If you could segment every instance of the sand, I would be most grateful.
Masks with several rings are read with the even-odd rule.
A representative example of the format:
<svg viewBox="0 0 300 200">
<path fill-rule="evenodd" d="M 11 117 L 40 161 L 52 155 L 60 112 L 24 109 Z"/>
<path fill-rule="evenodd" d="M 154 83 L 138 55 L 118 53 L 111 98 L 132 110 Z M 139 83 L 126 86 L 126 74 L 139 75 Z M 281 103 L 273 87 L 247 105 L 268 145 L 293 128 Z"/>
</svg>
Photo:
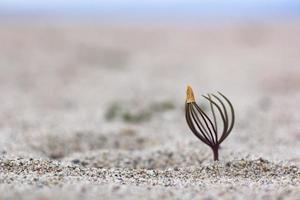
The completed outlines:
<svg viewBox="0 0 300 200">
<path fill-rule="evenodd" d="M 114 24 L 62 22 L 31 22 L 23 21 L 0 21 L 0 199 L 281 199 L 300 199 L 300 115 L 298 111 L 300 96 L 300 37 L 299 21 L 271 23 L 255 22 L 215 25 L 200 24 L 196 25 L 164 25 Z M 201 94 L 220 90 L 229 97 L 235 106 L 237 116 L 235 129 L 220 147 L 220 161 L 214 162 L 211 150 L 197 139 L 189 130 L 184 119 L 185 84 L 193 85 L 197 102 L 205 107 Z"/>
</svg>

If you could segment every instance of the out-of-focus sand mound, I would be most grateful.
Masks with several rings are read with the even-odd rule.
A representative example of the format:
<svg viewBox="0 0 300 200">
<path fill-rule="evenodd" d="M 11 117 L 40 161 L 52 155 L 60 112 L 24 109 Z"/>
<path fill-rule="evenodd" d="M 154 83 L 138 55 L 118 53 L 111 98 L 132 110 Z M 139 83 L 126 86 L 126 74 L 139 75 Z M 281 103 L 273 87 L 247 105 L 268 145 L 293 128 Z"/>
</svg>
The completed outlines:
<svg viewBox="0 0 300 200">
<path fill-rule="evenodd" d="M 300 128 L 300 115 L 298 111 L 300 98 L 300 25 L 299 21 L 271 23 L 255 22 L 215 25 L 202 24 L 196 25 L 173 25 L 103 24 L 38 22 L 32 23 L 24 21 L 0 21 L 0 199 L 90 199 L 94 198 L 113 199 L 177 199 L 209 199 L 213 198 L 236 199 L 297 199 L 300 194 Z M 220 162 L 212 162 L 212 151 L 194 137 L 185 123 L 184 115 L 185 85 L 190 83 L 194 88 L 197 101 L 204 109 L 208 109 L 200 95 L 219 90 L 229 97 L 236 109 L 237 123 L 232 133 L 220 147 Z"/>
</svg>

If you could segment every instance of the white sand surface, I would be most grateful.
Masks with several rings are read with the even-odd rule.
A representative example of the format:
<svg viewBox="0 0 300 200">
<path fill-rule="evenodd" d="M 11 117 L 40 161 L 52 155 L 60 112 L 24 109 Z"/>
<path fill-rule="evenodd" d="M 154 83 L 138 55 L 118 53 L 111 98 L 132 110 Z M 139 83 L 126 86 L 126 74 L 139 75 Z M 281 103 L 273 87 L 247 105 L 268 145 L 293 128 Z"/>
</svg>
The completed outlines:
<svg viewBox="0 0 300 200">
<path fill-rule="evenodd" d="M 38 22 L 2 21 L 0 23 L 0 199 L 193 199 L 300 199 L 300 114 L 299 110 L 300 94 L 300 21 L 269 23 L 256 22 L 216 25 L 173 25 L 101 24 Z M 221 146 L 219 162 L 212 162 L 212 151 L 197 139 L 187 127 L 184 116 L 185 84 L 192 84 L 198 104 L 205 103 L 201 95 L 209 92 L 222 91 L 234 104 L 237 116 L 235 129 Z"/>
</svg>

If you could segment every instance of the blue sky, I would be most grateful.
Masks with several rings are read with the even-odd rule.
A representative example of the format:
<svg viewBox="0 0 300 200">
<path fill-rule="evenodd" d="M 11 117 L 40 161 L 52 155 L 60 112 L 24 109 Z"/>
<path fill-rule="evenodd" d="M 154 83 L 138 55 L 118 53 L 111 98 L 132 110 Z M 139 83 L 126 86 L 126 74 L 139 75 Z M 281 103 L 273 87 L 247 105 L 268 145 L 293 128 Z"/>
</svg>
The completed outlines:
<svg viewBox="0 0 300 200">
<path fill-rule="evenodd" d="M 300 16 L 300 0 L 249 0 L 229 0 L 225 1 L 217 0 L 107 0 L 109 1 L 101 0 L 0 0 L 0 12 L 6 14 L 27 14 L 61 14 L 66 15 L 70 14 L 74 15 L 88 15 L 111 16 L 131 16 L 135 17 L 160 16 L 168 17 L 169 16 L 180 16 L 184 18 L 205 16 L 208 17 L 250 17 L 265 16 L 270 17 L 274 16 L 278 17 L 287 16 Z"/>
</svg>

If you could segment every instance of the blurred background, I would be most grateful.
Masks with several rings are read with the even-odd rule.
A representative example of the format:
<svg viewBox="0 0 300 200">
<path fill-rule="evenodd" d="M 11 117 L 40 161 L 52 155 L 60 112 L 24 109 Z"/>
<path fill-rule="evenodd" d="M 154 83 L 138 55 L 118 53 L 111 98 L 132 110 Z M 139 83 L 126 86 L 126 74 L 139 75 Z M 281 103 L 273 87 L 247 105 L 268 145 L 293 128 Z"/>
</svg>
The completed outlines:
<svg viewBox="0 0 300 200">
<path fill-rule="evenodd" d="M 61 158 L 74 152 L 96 149 L 141 149 L 181 138 L 195 139 L 189 132 L 185 123 L 183 111 L 186 84 L 192 84 L 196 97 L 201 102 L 200 95 L 210 92 L 221 91 L 231 99 L 237 109 L 238 121 L 232 141 L 235 144 L 244 143 L 244 147 L 237 145 L 236 150 L 272 155 L 272 151 L 263 146 L 253 149 L 254 142 L 263 141 L 271 146 L 278 145 L 276 156 L 285 154 L 289 148 L 289 142 L 294 142 L 300 139 L 299 127 L 300 115 L 293 112 L 299 108 L 300 70 L 300 2 L 296 0 L 253 1 L 165 0 L 113 0 L 109 1 L 99 0 L 43 0 L 1 0 L 0 7 L 0 147 L 3 153 L 14 152 L 29 152 L 54 158 Z M 257 134 L 257 140 L 248 140 L 249 134 Z M 289 158 L 293 159 L 300 153 L 294 150 Z M 269 141 L 270 133 L 274 139 Z M 107 136 L 115 133 L 114 137 Z"/>
</svg>

